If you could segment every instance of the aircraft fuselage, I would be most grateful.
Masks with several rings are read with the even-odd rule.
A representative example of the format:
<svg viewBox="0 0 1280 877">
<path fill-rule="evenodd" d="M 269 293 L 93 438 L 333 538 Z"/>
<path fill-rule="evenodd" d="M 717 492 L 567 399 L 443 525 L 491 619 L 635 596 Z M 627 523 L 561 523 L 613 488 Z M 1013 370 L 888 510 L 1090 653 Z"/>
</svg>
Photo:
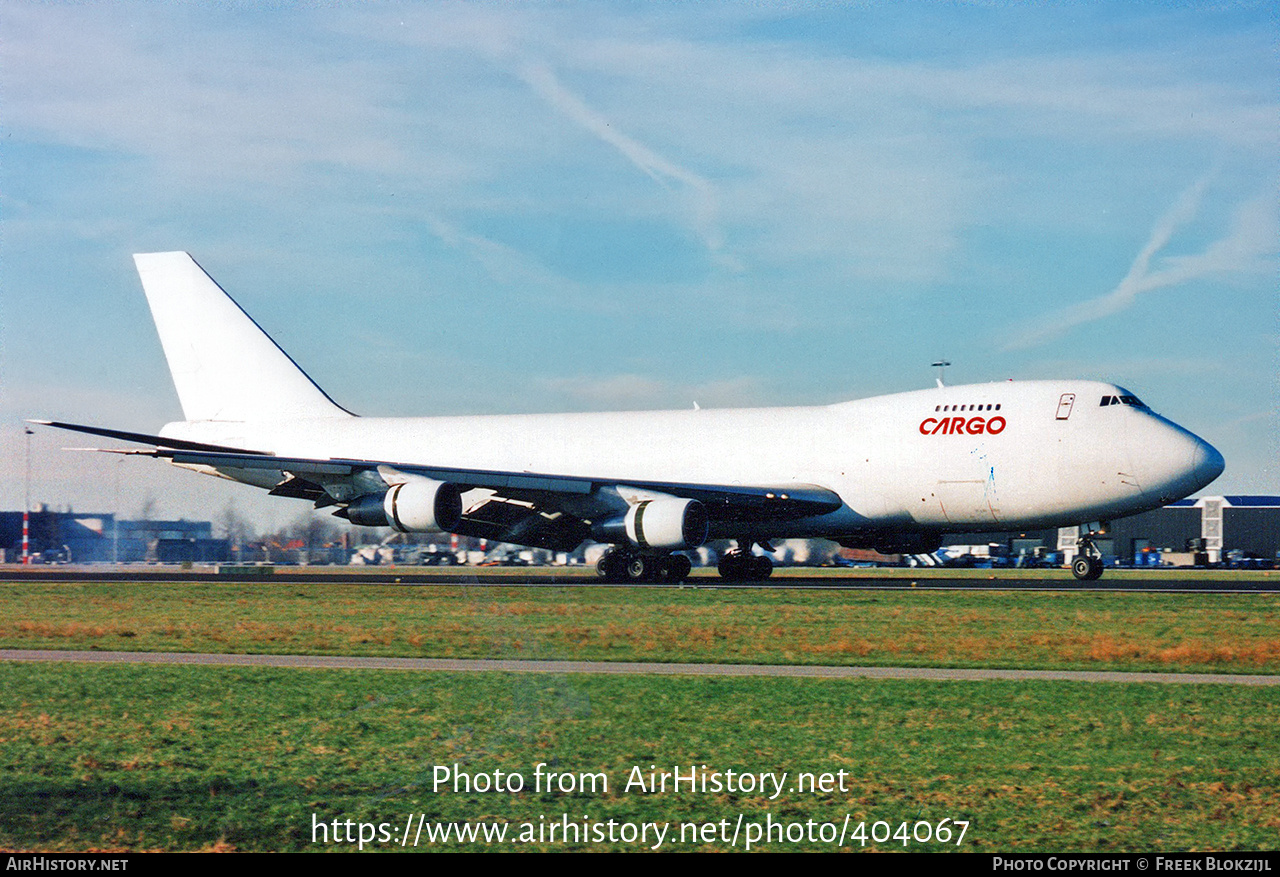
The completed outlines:
<svg viewBox="0 0 1280 877">
<path fill-rule="evenodd" d="M 712 525 L 711 538 L 839 537 L 893 531 L 988 531 L 1062 526 L 1126 516 L 1158 507 L 1202 488 L 1223 470 L 1219 452 L 1188 431 L 1142 406 L 1118 402 L 1135 397 L 1113 384 L 1082 381 L 1008 382 L 938 388 L 815 407 L 406 418 L 345 417 L 283 422 L 178 422 L 165 427 L 164 436 L 256 449 L 283 456 L 421 461 L 462 469 L 492 469 L 553 475 L 571 473 L 601 482 L 646 481 L 735 484 L 816 484 L 832 489 L 844 502 L 840 509 L 824 515 L 793 520 Z M 276 483 L 280 474 L 222 468 L 222 474 L 263 487 Z"/>
</svg>

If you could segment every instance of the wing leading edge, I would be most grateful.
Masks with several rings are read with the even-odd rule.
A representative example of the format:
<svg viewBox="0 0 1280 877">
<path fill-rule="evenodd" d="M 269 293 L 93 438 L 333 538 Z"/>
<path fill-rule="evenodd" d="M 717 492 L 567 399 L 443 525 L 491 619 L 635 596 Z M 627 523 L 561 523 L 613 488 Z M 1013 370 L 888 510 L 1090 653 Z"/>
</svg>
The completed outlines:
<svg viewBox="0 0 1280 877">
<path fill-rule="evenodd" d="M 147 449 L 122 452 L 167 459 L 176 465 L 206 469 L 236 480 L 239 473 L 254 473 L 251 483 L 269 487 L 271 495 L 311 500 L 317 508 L 342 506 L 335 514 L 345 516 L 346 505 L 361 496 L 385 490 L 403 476 L 446 483 L 462 491 L 481 491 L 470 499 L 452 533 L 569 551 L 589 536 L 594 521 L 613 512 L 623 512 L 646 494 L 694 500 L 704 506 L 712 524 L 764 523 L 816 517 L 838 510 L 844 503 L 833 490 L 814 484 L 734 485 L 626 480 L 562 474 L 457 468 L 399 461 L 350 458 L 318 458 L 279 456 L 271 453 L 57 421 L 31 421 L 40 425 L 151 446 Z"/>
</svg>

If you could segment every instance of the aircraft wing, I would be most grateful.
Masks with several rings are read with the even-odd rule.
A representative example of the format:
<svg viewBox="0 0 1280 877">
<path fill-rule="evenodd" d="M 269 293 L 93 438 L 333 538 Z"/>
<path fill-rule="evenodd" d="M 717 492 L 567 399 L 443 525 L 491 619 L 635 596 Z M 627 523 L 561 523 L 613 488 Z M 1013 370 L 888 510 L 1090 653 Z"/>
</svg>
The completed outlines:
<svg viewBox="0 0 1280 877">
<path fill-rule="evenodd" d="M 700 501 L 713 523 L 784 521 L 822 515 L 839 509 L 844 503 L 833 490 L 813 484 L 731 485 L 637 480 L 547 473 L 470 469 L 389 460 L 289 457 L 269 453 L 56 421 L 30 421 L 37 424 L 151 446 L 148 450 L 121 452 L 169 459 L 179 465 L 208 467 L 217 470 L 262 470 L 263 474 L 278 473 L 279 480 L 270 491 L 273 495 L 309 499 L 319 508 L 341 503 L 325 486 L 355 480 L 360 473 L 376 473 L 382 481 L 401 473 L 453 484 L 463 490 L 481 489 L 492 493 L 465 510 L 462 525 L 453 532 L 516 543 L 569 551 L 587 537 L 587 528 L 582 519 L 602 507 L 602 495 L 611 492 L 617 504 L 617 490 L 646 491 Z"/>
</svg>

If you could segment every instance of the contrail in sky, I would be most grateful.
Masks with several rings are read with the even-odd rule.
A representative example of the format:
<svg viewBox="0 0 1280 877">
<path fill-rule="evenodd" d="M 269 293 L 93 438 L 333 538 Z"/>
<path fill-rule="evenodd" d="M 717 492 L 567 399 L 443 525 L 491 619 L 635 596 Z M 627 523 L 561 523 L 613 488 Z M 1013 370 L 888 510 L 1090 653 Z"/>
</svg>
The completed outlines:
<svg viewBox="0 0 1280 877">
<path fill-rule="evenodd" d="M 550 69 L 540 64 L 527 64 L 520 70 L 520 77 L 541 97 L 556 110 L 580 125 L 598 138 L 616 149 L 640 170 L 665 188 L 670 188 L 670 182 L 677 182 L 693 192 L 696 226 L 707 247 L 714 252 L 723 248 L 723 238 L 717 226 L 718 206 L 713 188 L 706 179 L 668 160 L 650 148 L 619 131 L 608 119 L 586 105 L 581 99 L 564 87 Z"/>
<path fill-rule="evenodd" d="M 1108 294 L 1069 307 L 1057 312 L 1006 345 L 1006 350 L 1023 349 L 1043 343 L 1083 324 L 1106 318 L 1130 307 L 1142 294 L 1216 274 L 1258 270 L 1276 245 L 1275 215 L 1265 198 L 1248 202 L 1239 207 L 1228 236 L 1211 243 L 1201 254 L 1166 257 L 1153 267 L 1153 262 L 1179 228 L 1193 220 L 1198 212 L 1203 195 L 1213 175 L 1209 174 L 1184 191 L 1172 207 L 1157 221 L 1146 243 L 1119 284 Z"/>
</svg>

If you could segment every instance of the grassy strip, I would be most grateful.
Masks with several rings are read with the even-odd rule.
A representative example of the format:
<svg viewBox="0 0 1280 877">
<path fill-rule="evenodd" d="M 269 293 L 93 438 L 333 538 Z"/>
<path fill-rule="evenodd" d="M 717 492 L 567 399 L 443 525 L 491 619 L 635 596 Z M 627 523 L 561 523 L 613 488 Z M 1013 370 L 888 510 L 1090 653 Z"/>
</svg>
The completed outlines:
<svg viewBox="0 0 1280 877">
<path fill-rule="evenodd" d="M 0 647 L 524 658 L 1196 671 L 1280 673 L 1280 595 L 1207 595 L 1068 592 L 1063 593 L 878 591 L 541 588 L 230 583 L 25 583 L 0 586 Z"/>
<path fill-rule="evenodd" d="M 602 820 L 671 822 L 675 841 L 682 823 L 783 821 L 860 822 L 971 821 L 962 849 L 1006 851 L 1272 849 L 1280 826 L 1280 796 L 1275 743 L 1280 737 L 1273 692 L 1249 687 L 880 681 L 582 677 L 279 670 L 248 668 L 0 665 L 0 848 L 312 850 L 312 819 L 388 823 L 397 834 L 411 814 L 441 823 L 467 820 L 547 822 Z M 433 792 L 434 765 L 458 765 L 465 772 L 520 771 L 530 785 L 537 762 L 566 773 L 604 772 L 610 786 L 591 794 Z M 718 771 L 789 772 L 785 791 L 774 800 L 758 793 L 626 791 L 629 770 L 705 764 Z M 796 772 L 846 772 L 845 791 L 795 792 Z M 639 848 L 641 843 L 543 843 L 535 848 Z M 663 849 L 728 849 L 722 840 L 694 842 L 689 835 Z M 766 844 L 767 849 L 832 849 L 806 840 Z M 867 846 L 901 850 L 900 840 Z"/>
</svg>

